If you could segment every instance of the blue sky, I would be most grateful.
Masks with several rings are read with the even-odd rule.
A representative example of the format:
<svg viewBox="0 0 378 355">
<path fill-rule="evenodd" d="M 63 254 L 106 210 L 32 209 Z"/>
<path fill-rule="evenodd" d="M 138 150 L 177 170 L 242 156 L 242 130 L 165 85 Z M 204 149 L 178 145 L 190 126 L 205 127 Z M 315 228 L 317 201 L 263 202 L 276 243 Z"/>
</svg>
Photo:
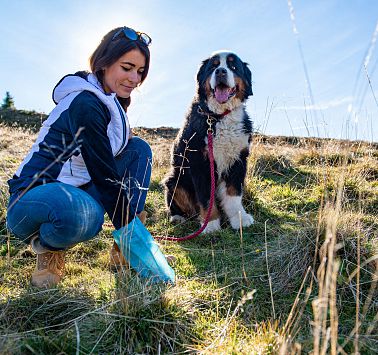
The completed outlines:
<svg viewBox="0 0 378 355">
<path fill-rule="evenodd" d="M 54 106 L 51 96 L 52 89 L 63 75 L 88 68 L 88 58 L 106 32 L 120 25 L 126 25 L 148 33 L 152 37 L 150 74 L 138 92 L 133 93 L 129 116 L 131 125 L 151 127 L 167 126 L 180 127 L 195 93 L 195 76 L 200 62 L 216 50 L 228 49 L 233 51 L 249 64 L 253 75 L 254 96 L 246 104 L 258 132 L 275 135 L 313 136 L 371 140 L 378 141 L 378 74 L 376 68 L 378 61 L 378 49 L 374 41 L 377 36 L 378 0 L 292 0 L 296 29 L 295 34 L 287 0 L 208 0 L 177 1 L 173 0 L 148 1 L 144 0 L 87 0 L 0 0 L 0 94 L 2 99 L 7 91 L 11 92 L 17 108 L 49 113 Z"/>
</svg>

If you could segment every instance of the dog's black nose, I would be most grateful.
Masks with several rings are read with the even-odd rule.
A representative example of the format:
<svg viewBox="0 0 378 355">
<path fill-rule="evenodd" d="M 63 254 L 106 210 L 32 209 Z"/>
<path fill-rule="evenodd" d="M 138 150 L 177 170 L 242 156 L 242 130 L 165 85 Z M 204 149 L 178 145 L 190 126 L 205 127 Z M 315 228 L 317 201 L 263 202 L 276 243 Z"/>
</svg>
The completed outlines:
<svg viewBox="0 0 378 355">
<path fill-rule="evenodd" d="M 217 68 L 215 71 L 216 76 L 223 77 L 227 75 L 227 70 L 224 68 Z"/>
</svg>

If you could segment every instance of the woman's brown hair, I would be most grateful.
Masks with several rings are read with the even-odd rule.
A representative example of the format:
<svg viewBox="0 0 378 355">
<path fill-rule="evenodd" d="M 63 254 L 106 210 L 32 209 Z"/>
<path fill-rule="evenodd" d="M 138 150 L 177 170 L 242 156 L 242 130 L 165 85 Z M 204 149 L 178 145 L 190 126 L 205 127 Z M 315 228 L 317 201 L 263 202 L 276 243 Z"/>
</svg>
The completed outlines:
<svg viewBox="0 0 378 355">
<path fill-rule="evenodd" d="M 140 40 L 131 40 L 127 38 L 122 34 L 113 39 L 114 34 L 123 27 L 119 27 L 112 30 L 105 35 L 98 46 L 89 58 L 90 67 L 92 72 L 97 78 L 103 87 L 104 72 L 104 68 L 110 66 L 126 53 L 134 49 L 138 49 L 144 56 L 146 61 L 141 81 L 142 84 L 148 73 L 150 61 L 150 52 L 148 46 Z M 125 110 L 130 105 L 131 99 L 130 98 L 122 98 L 118 97 L 119 102 L 121 103 Z"/>
</svg>

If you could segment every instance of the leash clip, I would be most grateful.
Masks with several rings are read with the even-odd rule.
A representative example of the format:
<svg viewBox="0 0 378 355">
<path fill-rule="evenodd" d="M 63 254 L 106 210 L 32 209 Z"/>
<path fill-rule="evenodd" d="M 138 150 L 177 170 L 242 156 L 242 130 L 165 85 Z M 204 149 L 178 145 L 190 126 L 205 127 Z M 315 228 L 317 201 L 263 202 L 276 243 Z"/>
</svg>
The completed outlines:
<svg viewBox="0 0 378 355">
<path fill-rule="evenodd" d="M 208 126 L 207 133 L 213 133 L 212 124 L 213 124 L 213 120 L 211 116 L 209 115 L 208 114 L 207 122 Z"/>
<path fill-rule="evenodd" d="M 201 106 L 198 106 L 197 111 L 198 113 L 202 115 L 206 115 L 207 117 L 207 122 L 208 126 L 207 133 L 213 133 L 212 124 L 213 126 L 214 117 L 213 117 L 208 113 L 203 110 Z"/>
</svg>

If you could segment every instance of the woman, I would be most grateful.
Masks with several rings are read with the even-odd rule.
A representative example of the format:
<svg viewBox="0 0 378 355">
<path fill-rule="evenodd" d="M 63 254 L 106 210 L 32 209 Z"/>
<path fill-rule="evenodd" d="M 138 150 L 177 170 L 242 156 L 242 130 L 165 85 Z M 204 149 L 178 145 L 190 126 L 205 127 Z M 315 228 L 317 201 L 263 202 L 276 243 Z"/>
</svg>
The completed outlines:
<svg viewBox="0 0 378 355">
<path fill-rule="evenodd" d="M 32 284 L 39 287 L 56 285 L 62 278 L 64 271 L 64 251 L 76 244 L 94 238 L 101 230 L 105 210 L 117 231 L 123 229 L 137 215 L 144 217 L 143 209 L 150 180 L 152 154 L 149 145 L 139 137 L 132 137 L 126 113 L 132 91 L 144 81 L 148 74 L 150 59 L 149 45 L 152 39 L 146 34 L 124 27 L 115 29 L 106 34 L 90 58 L 91 73 L 83 72 L 65 76 L 53 90 L 53 99 L 57 105 L 43 125 L 35 143 L 9 183 L 10 197 L 7 216 L 7 226 L 16 237 L 31 245 L 37 256 L 37 266 L 32 276 Z M 111 252 L 113 266 L 125 262 L 115 243 Z"/>
</svg>

